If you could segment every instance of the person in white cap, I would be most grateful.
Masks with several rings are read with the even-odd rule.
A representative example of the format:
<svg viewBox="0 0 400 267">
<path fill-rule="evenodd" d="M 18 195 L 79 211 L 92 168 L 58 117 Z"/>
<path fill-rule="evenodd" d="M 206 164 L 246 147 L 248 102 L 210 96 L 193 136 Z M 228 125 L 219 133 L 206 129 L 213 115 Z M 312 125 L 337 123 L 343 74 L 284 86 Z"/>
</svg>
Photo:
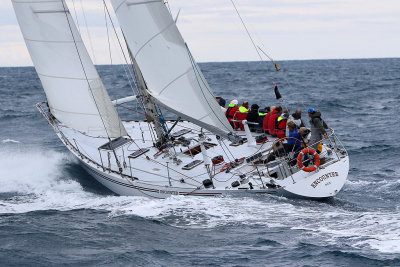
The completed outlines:
<svg viewBox="0 0 400 267">
<path fill-rule="evenodd" d="M 229 105 L 228 109 L 227 109 L 225 114 L 232 127 L 234 128 L 234 125 L 232 121 L 236 112 L 237 112 L 239 108 L 238 107 L 238 100 L 232 100 Z"/>
</svg>

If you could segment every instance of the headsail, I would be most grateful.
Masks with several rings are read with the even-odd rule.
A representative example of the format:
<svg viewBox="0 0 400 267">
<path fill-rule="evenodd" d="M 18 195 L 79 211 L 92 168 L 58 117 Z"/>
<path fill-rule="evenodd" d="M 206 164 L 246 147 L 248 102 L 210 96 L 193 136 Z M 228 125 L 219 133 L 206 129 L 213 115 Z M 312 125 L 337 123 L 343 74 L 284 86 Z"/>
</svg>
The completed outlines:
<svg viewBox="0 0 400 267">
<path fill-rule="evenodd" d="M 226 135 L 233 130 L 222 111 L 200 69 L 194 60 L 164 2 L 160 0 L 111 0 L 118 19 L 128 44 L 141 70 L 150 93 L 157 103 L 184 118 L 217 134 Z"/>
<path fill-rule="evenodd" d="M 71 16 L 64 0 L 23 0 L 12 0 L 19 24 L 34 65 L 43 85 L 51 112 L 57 119 L 67 126 L 90 135 L 114 138 L 127 134 L 104 86 L 90 58 Z"/>
</svg>

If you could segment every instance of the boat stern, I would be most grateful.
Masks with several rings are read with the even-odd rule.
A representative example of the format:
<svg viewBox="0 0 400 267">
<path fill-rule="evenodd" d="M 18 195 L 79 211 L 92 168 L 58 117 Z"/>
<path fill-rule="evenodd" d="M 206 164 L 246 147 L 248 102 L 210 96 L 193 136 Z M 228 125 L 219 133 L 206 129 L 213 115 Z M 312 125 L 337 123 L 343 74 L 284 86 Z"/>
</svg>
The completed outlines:
<svg viewBox="0 0 400 267">
<path fill-rule="evenodd" d="M 343 187 L 347 179 L 349 168 L 349 157 L 347 156 L 342 158 L 338 161 L 322 168 L 320 168 L 310 174 L 302 171 L 296 174 L 291 178 L 289 177 L 283 180 L 277 180 L 276 183 L 281 186 L 281 187 L 278 193 L 284 196 L 291 197 L 304 198 L 321 199 L 335 196 Z"/>
</svg>

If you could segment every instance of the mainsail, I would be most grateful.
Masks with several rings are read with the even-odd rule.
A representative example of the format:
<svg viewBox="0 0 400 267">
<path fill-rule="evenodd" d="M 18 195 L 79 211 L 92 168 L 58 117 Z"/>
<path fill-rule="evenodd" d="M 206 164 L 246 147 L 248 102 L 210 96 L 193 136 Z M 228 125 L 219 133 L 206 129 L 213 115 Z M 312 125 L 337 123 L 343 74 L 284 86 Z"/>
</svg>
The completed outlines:
<svg viewBox="0 0 400 267">
<path fill-rule="evenodd" d="M 94 66 L 71 16 L 64 0 L 12 0 L 15 12 L 28 49 L 45 91 L 51 113 L 61 122 L 67 126 L 90 135 L 112 138 L 127 135 L 126 131 Z"/>
<path fill-rule="evenodd" d="M 162 0 L 111 0 L 113 6 L 129 47 L 138 64 L 143 75 L 150 93 L 157 103 L 184 118 L 215 133 L 225 136 L 233 130 L 217 102 L 211 90 L 200 69 L 190 53 L 174 21 Z"/>
</svg>

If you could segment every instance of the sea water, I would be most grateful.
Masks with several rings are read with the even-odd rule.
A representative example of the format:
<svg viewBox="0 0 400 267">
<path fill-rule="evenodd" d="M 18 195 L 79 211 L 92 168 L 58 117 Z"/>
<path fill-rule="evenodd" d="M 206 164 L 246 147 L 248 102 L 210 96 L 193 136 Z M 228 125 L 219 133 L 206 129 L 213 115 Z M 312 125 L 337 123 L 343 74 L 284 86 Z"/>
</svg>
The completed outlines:
<svg viewBox="0 0 400 267">
<path fill-rule="evenodd" d="M 0 68 L 0 266 L 104 265 L 139 266 L 203 266 L 207 265 L 242 266 L 400 266 L 400 130 L 399 104 L 400 98 L 400 59 L 364 59 L 360 60 L 324 60 L 279 62 L 283 70 L 278 73 L 269 64 L 254 62 L 226 63 L 205 63 L 200 65 L 214 92 L 229 101 L 235 99 L 264 106 L 283 104 L 292 111 L 298 108 L 303 111 L 303 119 L 308 122 L 306 110 L 309 106 L 319 109 L 329 126 L 333 128 L 348 150 L 350 157 L 350 170 L 348 180 L 341 192 L 334 198 L 323 202 L 288 199 L 271 195 L 240 198 L 234 197 L 205 198 L 176 196 L 161 200 L 138 197 L 117 196 L 90 177 L 61 143 L 34 105 L 46 99 L 33 67 Z M 113 99 L 130 95 L 134 92 L 125 78 L 123 65 L 97 67 Z M 122 117 L 126 119 L 139 118 L 137 113 L 119 108 Z M 275 100 L 273 90 L 274 82 L 278 85 L 285 102 Z M 141 109 L 135 103 L 125 104 L 132 109 Z M 173 114 L 165 113 L 166 117 L 175 118 Z"/>
</svg>

